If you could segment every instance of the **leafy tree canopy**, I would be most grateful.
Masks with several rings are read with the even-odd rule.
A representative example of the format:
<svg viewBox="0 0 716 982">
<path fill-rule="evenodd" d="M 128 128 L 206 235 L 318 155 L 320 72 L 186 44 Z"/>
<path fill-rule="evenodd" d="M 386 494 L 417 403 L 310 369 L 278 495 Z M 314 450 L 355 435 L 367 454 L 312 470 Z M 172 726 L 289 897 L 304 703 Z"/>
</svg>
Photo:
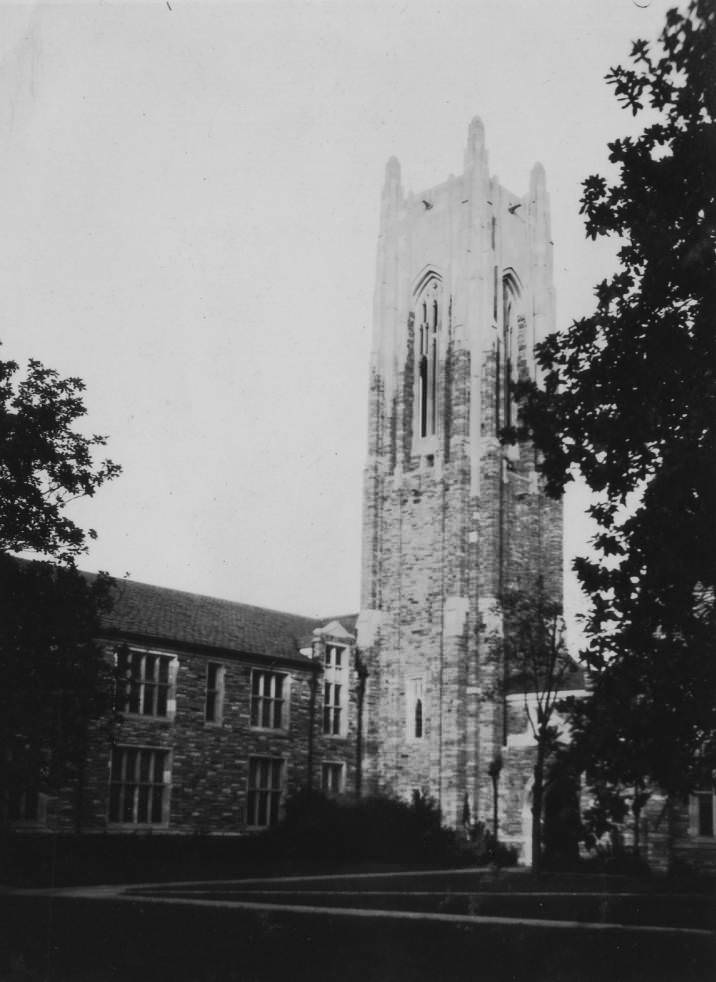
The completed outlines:
<svg viewBox="0 0 716 982">
<path fill-rule="evenodd" d="M 543 455 L 543 471 L 551 492 L 557 494 L 579 472 L 596 495 L 590 512 L 597 525 L 594 559 L 579 558 L 574 567 L 592 603 L 587 659 L 604 678 L 596 682 L 594 699 L 609 699 L 610 724 L 636 752 L 645 775 L 671 790 L 686 790 L 716 766 L 716 659 L 705 635 L 713 626 L 713 588 L 716 581 L 716 49 L 716 8 L 711 0 L 692 0 L 685 12 L 670 10 L 657 46 L 639 39 L 632 46 L 630 67 L 614 67 L 606 77 L 621 105 L 646 122 L 639 136 L 609 143 L 609 158 L 619 171 L 616 183 L 594 175 L 583 182 L 582 211 L 589 237 L 617 237 L 619 271 L 596 286 L 596 311 L 546 339 L 537 352 L 544 387 L 521 381 L 521 436 L 530 434 Z M 698 611 L 699 599 L 712 597 L 706 616 Z"/>
<path fill-rule="evenodd" d="M 84 384 L 80 378 L 61 378 L 58 373 L 33 359 L 29 361 L 26 374 L 18 379 L 19 365 L 13 361 L 0 361 L 0 550 L 7 552 L 30 551 L 47 555 L 65 564 L 73 564 L 76 557 L 86 550 L 88 538 L 96 538 L 94 529 L 82 530 L 64 512 L 71 500 L 93 495 L 102 484 L 120 474 L 120 467 L 109 459 L 97 464 L 93 460 L 95 448 L 106 445 L 106 438 L 98 435 L 87 437 L 76 431 L 73 425 L 87 413 L 82 398 Z"/>
</svg>

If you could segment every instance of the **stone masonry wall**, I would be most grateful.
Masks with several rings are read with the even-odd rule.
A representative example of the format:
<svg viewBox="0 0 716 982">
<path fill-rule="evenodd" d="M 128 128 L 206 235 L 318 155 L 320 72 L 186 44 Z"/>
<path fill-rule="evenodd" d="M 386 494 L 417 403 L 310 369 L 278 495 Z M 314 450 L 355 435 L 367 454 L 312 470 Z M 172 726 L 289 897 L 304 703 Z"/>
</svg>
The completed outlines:
<svg viewBox="0 0 716 982">
<path fill-rule="evenodd" d="M 467 803 L 472 821 L 492 815 L 492 786 L 487 767 L 500 755 L 506 739 L 501 635 L 503 627 L 500 597 L 507 588 L 535 589 L 540 581 L 554 600 L 562 599 L 562 504 L 547 501 L 536 474 L 534 451 L 526 444 L 506 449 L 499 440 L 509 407 L 505 395 L 507 378 L 534 372 L 533 342 L 549 329 L 553 318 L 548 209 L 542 169 L 534 168 L 528 194 L 521 200 L 489 177 L 481 123 L 472 121 L 463 175 L 415 195 L 403 193 L 398 162 L 389 161 L 382 201 L 376 284 L 363 528 L 363 579 L 358 644 L 368 668 L 366 754 L 367 787 L 408 798 L 416 788 L 437 798 L 447 823 L 460 825 Z M 439 301 L 436 434 L 419 435 L 416 312 L 427 283 Z M 506 829 L 518 836 L 528 755 L 510 754 L 514 774 L 506 775 L 501 812 Z M 424 727 L 420 739 L 411 734 L 409 690 L 416 677 L 424 686 Z M 504 272 L 516 311 L 508 333 L 506 325 Z"/>
<path fill-rule="evenodd" d="M 169 718 L 125 715 L 95 725 L 87 764 L 81 824 L 85 832 L 117 828 L 132 830 L 132 826 L 111 826 L 108 820 L 111 745 L 163 749 L 170 751 L 171 781 L 168 832 L 237 833 L 245 830 L 249 758 L 253 756 L 277 757 L 284 761 L 284 792 L 290 793 L 309 784 L 309 732 L 313 732 L 312 761 L 312 781 L 314 788 L 320 788 L 322 762 L 343 763 L 346 794 L 354 787 L 356 754 L 355 741 L 356 690 L 352 645 L 347 648 L 349 668 L 348 726 L 342 736 L 324 736 L 322 732 L 322 671 L 317 671 L 315 682 L 313 668 L 286 663 L 165 651 L 176 656 L 176 710 Z M 251 674 L 253 668 L 279 672 L 288 678 L 287 726 L 283 729 L 261 729 L 250 726 Z M 225 668 L 223 713 L 220 723 L 205 722 L 206 673 L 208 660 L 222 664 Z M 57 806 L 58 828 L 74 828 L 76 796 L 70 789 Z"/>
</svg>

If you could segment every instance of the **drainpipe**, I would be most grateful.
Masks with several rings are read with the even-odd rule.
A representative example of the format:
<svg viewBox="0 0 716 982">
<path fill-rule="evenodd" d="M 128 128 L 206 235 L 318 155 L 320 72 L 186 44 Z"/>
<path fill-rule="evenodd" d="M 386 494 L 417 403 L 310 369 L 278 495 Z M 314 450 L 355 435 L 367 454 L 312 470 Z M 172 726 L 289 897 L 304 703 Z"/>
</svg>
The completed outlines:
<svg viewBox="0 0 716 982">
<path fill-rule="evenodd" d="M 355 649 L 355 668 L 358 676 L 357 695 L 357 722 L 356 745 L 355 798 L 360 799 L 362 795 L 362 768 L 363 764 L 362 757 L 364 706 L 366 683 L 368 673 L 367 668 L 358 648 Z"/>
<path fill-rule="evenodd" d="M 307 751 L 307 779 L 306 786 L 309 797 L 311 796 L 313 789 L 314 737 L 316 706 L 316 700 L 318 680 L 318 672 L 315 663 L 317 652 L 317 642 L 313 641 L 312 645 L 313 651 L 313 663 L 310 669 L 312 673 L 310 685 L 309 714 L 308 742 Z"/>
<path fill-rule="evenodd" d="M 504 616 L 503 611 L 506 549 L 505 548 L 505 513 L 506 509 L 505 492 L 506 463 L 504 449 L 499 441 L 500 432 L 502 427 L 502 417 L 503 403 L 506 410 L 508 393 L 502 390 L 507 388 L 507 352 L 505 352 L 504 365 L 501 355 L 501 341 L 498 337 L 496 352 L 495 393 L 495 432 L 498 439 L 498 492 L 497 597 L 500 608 L 500 617 Z M 502 746 L 507 742 L 507 669 L 503 638 L 501 655 L 502 695 L 501 701 L 502 721 Z M 502 375 L 505 371 L 504 386 Z M 504 618 L 503 620 L 503 636 L 504 634 Z"/>
</svg>

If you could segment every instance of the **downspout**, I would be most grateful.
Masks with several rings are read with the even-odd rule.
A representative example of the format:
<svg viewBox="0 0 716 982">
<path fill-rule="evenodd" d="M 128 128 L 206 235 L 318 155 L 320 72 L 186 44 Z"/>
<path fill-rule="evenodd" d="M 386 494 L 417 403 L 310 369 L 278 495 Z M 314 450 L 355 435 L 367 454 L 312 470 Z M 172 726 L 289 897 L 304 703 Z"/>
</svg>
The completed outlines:
<svg viewBox="0 0 716 982">
<path fill-rule="evenodd" d="M 355 767 L 355 799 L 360 799 L 362 795 L 362 770 L 363 762 L 362 755 L 363 733 L 364 705 L 366 683 L 368 672 L 359 650 L 356 647 L 355 656 L 355 668 L 358 676 L 357 697 L 356 752 Z"/>
<path fill-rule="evenodd" d="M 318 678 L 318 671 L 315 663 L 316 653 L 316 640 L 312 645 L 314 662 L 311 667 L 312 674 L 310 686 L 308 743 L 307 748 L 307 792 L 310 797 L 313 790 L 314 737 L 316 706 L 316 698 Z"/>
<path fill-rule="evenodd" d="M 502 393 L 502 360 L 500 356 L 500 341 L 498 337 L 496 357 L 495 428 L 498 441 L 498 560 L 497 583 L 497 597 L 500 607 L 500 616 L 502 617 L 502 606 L 504 597 L 505 521 L 505 498 L 504 477 L 505 461 L 502 446 L 499 440 L 501 428 L 501 404 L 507 393 Z M 503 641 L 501 654 L 502 664 L 502 746 L 507 744 L 507 688 L 508 674 Z M 508 361 L 505 357 L 505 368 Z"/>
<path fill-rule="evenodd" d="M 443 716 L 444 694 L 444 641 L 445 619 L 445 541 L 446 529 L 446 481 L 441 477 L 442 488 L 441 505 L 441 586 L 440 594 L 441 600 L 441 612 L 439 658 L 439 729 L 438 738 L 439 742 L 438 755 L 438 806 L 442 817 L 443 752 Z"/>
</svg>

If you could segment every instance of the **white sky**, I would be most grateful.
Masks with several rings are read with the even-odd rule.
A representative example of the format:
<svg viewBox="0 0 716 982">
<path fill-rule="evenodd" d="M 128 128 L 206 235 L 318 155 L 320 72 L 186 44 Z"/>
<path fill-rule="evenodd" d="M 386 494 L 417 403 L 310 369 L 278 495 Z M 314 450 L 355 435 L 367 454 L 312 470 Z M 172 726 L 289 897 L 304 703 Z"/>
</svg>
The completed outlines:
<svg viewBox="0 0 716 982">
<path fill-rule="evenodd" d="M 669 2 L 658 0 L 474 0 L 470 3 L 240 2 L 221 4 L 150 0 L 138 3 L 0 4 L 0 357 L 23 361 L 30 356 L 87 382 L 88 429 L 110 435 L 109 453 L 125 472 L 75 515 L 100 534 L 83 566 L 174 587 L 315 615 L 358 610 L 362 471 L 365 449 L 369 343 L 379 199 L 386 159 L 398 155 L 407 187 L 417 191 L 460 171 L 469 120 L 478 113 L 485 123 L 491 170 L 514 192 L 524 194 L 533 161 L 544 162 L 551 201 L 559 326 L 592 309 L 592 286 L 612 269 L 611 248 L 586 241 L 578 208 L 581 179 L 606 168 L 606 143 L 634 126 L 602 79 L 611 65 L 626 61 L 631 39 L 658 36 Z M 584 546 L 583 496 L 569 494 L 566 517 L 568 558 Z M 571 574 L 566 578 L 567 604 L 574 608 L 577 593 Z"/>
</svg>

